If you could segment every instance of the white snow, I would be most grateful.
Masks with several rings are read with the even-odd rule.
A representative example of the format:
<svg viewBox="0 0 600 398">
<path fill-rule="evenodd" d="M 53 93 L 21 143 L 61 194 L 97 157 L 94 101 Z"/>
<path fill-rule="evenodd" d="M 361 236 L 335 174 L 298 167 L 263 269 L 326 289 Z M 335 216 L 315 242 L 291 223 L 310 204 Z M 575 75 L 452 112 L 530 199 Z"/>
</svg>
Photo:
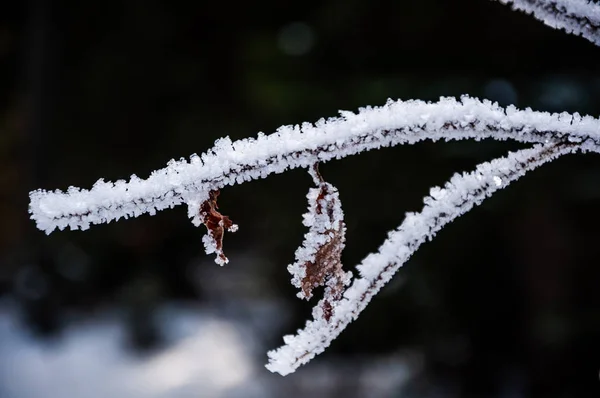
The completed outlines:
<svg viewBox="0 0 600 398">
<path fill-rule="evenodd" d="M 123 349 L 126 336 L 120 319 L 113 315 L 97 317 L 92 321 L 73 324 L 53 342 L 44 342 L 29 335 L 28 330 L 16 322 L 17 314 L 8 312 L 3 305 L 0 311 L 0 396 L 7 398 L 35 398 L 54 397 L 87 398 L 123 397 L 132 398 L 182 398 L 196 396 L 211 398 L 244 396 L 256 398 L 266 396 L 260 385 L 254 382 L 256 369 L 251 352 L 255 349 L 256 338 L 238 324 L 216 317 L 208 312 L 169 309 L 165 312 L 170 343 L 167 348 L 146 356 L 135 356 Z"/>
</svg>

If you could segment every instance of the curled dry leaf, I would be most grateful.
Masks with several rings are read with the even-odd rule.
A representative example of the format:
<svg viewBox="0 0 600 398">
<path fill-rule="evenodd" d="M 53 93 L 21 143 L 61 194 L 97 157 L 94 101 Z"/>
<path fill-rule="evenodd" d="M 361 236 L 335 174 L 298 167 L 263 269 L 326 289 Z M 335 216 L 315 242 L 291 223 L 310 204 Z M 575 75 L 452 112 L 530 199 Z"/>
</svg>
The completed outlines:
<svg viewBox="0 0 600 398">
<path fill-rule="evenodd" d="M 328 320 L 332 314 L 332 303 L 340 299 L 345 286 L 349 284 L 352 274 L 342 269 L 341 255 L 345 242 L 345 225 L 343 221 L 343 213 L 337 189 L 332 185 L 323 181 L 316 169 L 312 176 L 317 176 L 318 188 L 311 188 L 307 196 L 309 203 L 308 211 L 304 216 L 304 224 L 310 229 L 305 235 L 303 243 L 296 252 L 296 261 L 287 267 L 293 277 L 292 284 L 302 290 L 298 294 L 299 298 L 311 299 L 313 293 L 313 289 L 320 286 L 325 286 L 324 297 L 321 301 L 319 306 L 322 318 Z"/>
<path fill-rule="evenodd" d="M 215 262 L 221 265 L 228 263 L 228 259 L 223 252 L 223 238 L 225 230 L 232 232 L 237 231 L 238 226 L 231 221 L 228 216 L 222 215 L 218 210 L 217 199 L 220 193 L 220 190 L 211 190 L 209 193 L 209 198 L 200 205 L 199 215 L 202 222 L 207 227 L 207 233 L 203 238 L 204 245 L 207 253 L 216 253 L 217 255 Z"/>
</svg>

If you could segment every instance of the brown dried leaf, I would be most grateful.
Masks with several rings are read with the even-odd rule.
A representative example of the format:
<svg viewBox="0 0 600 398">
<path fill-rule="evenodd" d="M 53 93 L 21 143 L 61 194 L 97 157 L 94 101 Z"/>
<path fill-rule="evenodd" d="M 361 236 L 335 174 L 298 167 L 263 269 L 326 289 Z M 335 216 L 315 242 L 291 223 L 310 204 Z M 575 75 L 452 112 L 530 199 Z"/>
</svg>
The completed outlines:
<svg viewBox="0 0 600 398">
<path fill-rule="evenodd" d="M 209 199 L 205 201 L 201 204 L 199 213 L 202 223 L 206 226 L 208 235 L 211 239 L 213 247 L 211 249 L 216 252 L 218 257 L 215 261 L 222 265 L 229 261 L 223 252 L 223 239 L 225 230 L 233 232 L 237 231 L 237 227 L 228 217 L 221 214 L 218 210 L 217 199 L 221 191 L 217 190 L 211 190 L 209 193 Z"/>
<path fill-rule="evenodd" d="M 327 229 L 323 234 L 328 235 L 329 239 L 319 247 L 315 255 L 314 261 L 309 261 L 305 263 L 305 275 L 301 282 L 301 287 L 306 297 L 311 298 L 313 288 L 325 285 L 328 279 L 333 278 L 342 280 L 345 273 L 342 268 L 341 257 L 345 241 L 345 226 L 344 222 L 340 220 L 336 229 Z M 334 206 L 338 205 L 330 194 L 333 187 L 331 184 L 323 183 L 320 186 L 320 192 L 316 201 L 316 214 L 320 215 L 326 212 L 330 222 L 334 225 L 336 224 L 333 214 Z M 334 288 L 332 291 L 341 293 L 344 284 L 340 282 L 338 288 Z"/>
<path fill-rule="evenodd" d="M 304 222 L 309 228 L 302 245 L 296 252 L 296 262 L 287 268 L 293 276 L 292 284 L 302 290 L 297 297 L 308 299 L 312 297 L 314 288 L 325 286 L 323 299 L 319 302 L 316 316 L 329 321 L 332 315 L 335 302 L 341 299 L 345 287 L 350 283 L 351 272 L 345 272 L 342 267 L 341 256 L 345 242 L 345 225 L 343 221 L 343 213 L 337 189 L 331 184 L 325 183 L 316 166 L 310 170 L 317 187 L 310 190 L 307 196 L 309 200 L 309 209 Z"/>
</svg>

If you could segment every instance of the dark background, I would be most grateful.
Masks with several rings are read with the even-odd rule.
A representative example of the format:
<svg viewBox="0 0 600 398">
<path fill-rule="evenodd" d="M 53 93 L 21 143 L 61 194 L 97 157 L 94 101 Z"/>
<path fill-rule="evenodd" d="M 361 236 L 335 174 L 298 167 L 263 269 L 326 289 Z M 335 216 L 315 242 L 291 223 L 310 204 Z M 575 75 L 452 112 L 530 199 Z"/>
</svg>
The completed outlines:
<svg viewBox="0 0 600 398">
<path fill-rule="evenodd" d="M 69 325 L 70 315 L 93 318 L 100 307 L 123 311 L 132 352 L 151 352 L 163 346 L 161 327 L 152 316 L 156 307 L 170 301 L 211 305 L 242 297 L 257 297 L 289 304 L 288 321 L 263 343 L 270 349 L 281 344 L 280 335 L 294 331 L 310 313 L 310 305 L 297 301 L 286 270 L 305 231 L 301 221 L 311 180 L 301 169 L 222 190 L 219 205 L 241 228 L 224 239 L 230 263 L 199 283 L 193 275 L 218 266 L 202 254 L 202 229 L 193 228 L 183 207 L 79 232 L 63 231 L 45 237 L 27 217 L 28 191 L 39 188 L 90 187 L 99 178 L 114 180 L 136 174 L 142 178 L 174 159 L 208 150 L 216 138 L 228 135 L 234 139 L 272 132 L 279 126 L 337 115 L 337 110 L 384 104 L 387 98 L 436 100 L 441 96 L 469 95 L 538 110 L 577 112 L 596 116 L 600 111 L 600 49 L 583 39 L 550 28 L 528 16 L 488 0 L 362 0 L 213 2 L 28 0 L 0 3 L 0 296 L 17 304 L 21 318 L 40 339 L 54 339 Z M 393 392 L 423 396 L 454 396 L 597 397 L 600 392 L 600 290 L 599 244 L 600 158 L 591 154 L 567 157 L 534 172 L 444 229 L 433 242 L 425 244 L 366 310 L 317 361 L 413 349 L 424 357 L 424 368 L 403 390 Z M 339 188 L 348 227 L 344 264 L 351 266 L 373 251 L 402 220 L 406 211 L 417 211 L 430 186 L 442 184 L 455 172 L 468 170 L 521 144 L 489 142 L 427 143 L 372 152 L 322 165 L 323 176 Z"/>
</svg>

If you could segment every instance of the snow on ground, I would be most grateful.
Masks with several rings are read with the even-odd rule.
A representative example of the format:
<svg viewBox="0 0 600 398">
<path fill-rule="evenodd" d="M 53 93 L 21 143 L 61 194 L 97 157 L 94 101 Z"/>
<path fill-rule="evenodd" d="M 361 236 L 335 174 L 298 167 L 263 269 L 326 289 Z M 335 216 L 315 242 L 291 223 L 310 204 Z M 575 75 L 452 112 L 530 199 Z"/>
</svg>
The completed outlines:
<svg viewBox="0 0 600 398">
<path fill-rule="evenodd" d="M 239 325 L 201 311 L 170 310 L 168 338 L 172 341 L 167 348 L 151 355 L 135 356 L 124 350 L 125 333 L 117 316 L 105 316 L 100 320 L 72 325 L 55 342 L 45 342 L 33 337 L 17 321 L 13 310 L 4 306 L 0 310 L 0 398 L 44 398 L 51 397 L 89 398 L 122 397 L 134 398 L 231 397 L 237 396 L 254 397 L 264 397 L 261 387 L 252 382 L 257 369 L 256 362 L 251 357 L 253 340 L 244 335 L 244 330 Z"/>
</svg>

